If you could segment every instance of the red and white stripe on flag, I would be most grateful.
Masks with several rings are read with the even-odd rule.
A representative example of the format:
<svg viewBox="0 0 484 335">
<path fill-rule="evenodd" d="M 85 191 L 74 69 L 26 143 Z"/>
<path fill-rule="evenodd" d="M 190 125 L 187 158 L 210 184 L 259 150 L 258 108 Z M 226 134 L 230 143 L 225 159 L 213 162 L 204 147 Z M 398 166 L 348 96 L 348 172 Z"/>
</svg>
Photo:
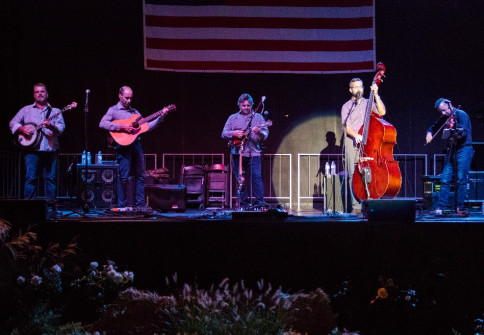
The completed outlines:
<svg viewBox="0 0 484 335">
<path fill-rule="evenodd" d="M 375 71 L 375 37 L 374 0 L 145 0 L 143 9 L 144 23 L 144 52 L 145 70 L 204 72 L 291 73 L 342 73 Z"/>
</svg>

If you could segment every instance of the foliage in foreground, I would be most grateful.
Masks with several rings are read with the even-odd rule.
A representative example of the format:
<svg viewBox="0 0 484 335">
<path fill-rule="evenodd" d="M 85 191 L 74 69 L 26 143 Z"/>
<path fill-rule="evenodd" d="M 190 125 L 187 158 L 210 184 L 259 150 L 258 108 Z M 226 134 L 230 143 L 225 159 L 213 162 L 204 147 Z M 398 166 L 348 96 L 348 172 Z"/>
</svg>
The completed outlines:
<svg viewBox="0 0 484 335">
<path fill-rule="evenodd" d="M 248 289 L 243 281 L 231 284 L 227 278 L 217 286 L 207 290 L 186 284 L 180 289 L 174 288 L 170 296 L 159 296 L 154 293 L 136 290 L 131 288 L 121 293 L 118 298 L 91 329 L 115 335 L 121 331 L 128 334 L 234 334 L 240 335 L 259 334 L 285 334 L 289 331 L 312 334 L 328 334 L 335 325 L 335 318 L 330 308 L 328 298 L 324 292 L 319 289 L 313 292 L 288 295 L 261 280 L 257 284 L 257 289 Z"/>
<path fill-rule="evenodd" d="M 83 271 L 77 264 L 78 249 L 75 240 L 63 247 L 58 243 L 52 243 L 44 248 L 37 244 L 37 236 L 30 227 L 11 236 L 11 224 L 0 219 L 0 324 L 0 334 L 69 334 L 73 335 L 98 334 L 248 334 L 287 334 L 294 332 L 313 334 L 328 334 L 335 325 L 335 317 L 331 310 L 328 297 L 320 288 L 314 292 L 289 295 L 260 280 L 256 289 L 247 288 L 243 281 L 231 285 L 227 278 L 217 286 L 202 290 L 195 285 L 184 284 L 181 288 L 176 285 L 176 276 L 172 286 L 168 281 L 170 294 L 163 296 L 129 287 L 134 279 L 134 274 L 128 271 L 120 272 L 112 260 L 101 266 L 94 261 Z"/>
</svg>

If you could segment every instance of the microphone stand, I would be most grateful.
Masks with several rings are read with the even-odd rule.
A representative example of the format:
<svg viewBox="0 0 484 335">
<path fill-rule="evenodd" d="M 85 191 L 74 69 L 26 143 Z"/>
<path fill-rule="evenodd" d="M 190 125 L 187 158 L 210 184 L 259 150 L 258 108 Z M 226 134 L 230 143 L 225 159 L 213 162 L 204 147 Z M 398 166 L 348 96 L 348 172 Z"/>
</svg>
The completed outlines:
<svg viewBox="0 0 484 335">
<path fill-rule="evenodd" d="M 251 151 L 249 147 L 249 154 L 250 176 L 250 208 L 254 210 L 253 199 L 253 162 L 252 149 Z M 252 127 L 252 121 L 260 106 L 262 105 L 261 113 L 260 113 L 264 118 L 263 114 L 265 106 L 264 107 L 265 96 L 263 96 L 256 109 L 252 113 L 250 121 L 249 120 L 248 131 L 249 131 L 248 136 L 249 141 L 251 141 Z M 262 170 L 263 152 L 264 148 L 261 148 L 261 153 L 259 157 L 260 159 L 261 183 L 262 181 Z"/>
<path fill-rule="evenodd" d="M 454 206 L 453 204 L 454 213 L 457 213 L 457 204 L 458 190 L 459 186 L 457 180 L 457 155 L 456 138 L 458 127 L 458 121 L 456 113 L 456 109 L 453 107 L 451 118 L 453 115 L 454 119 L 454 131 L 452 135 L 453 135 L 451 139 L 450 155 L 452 155 L 453 163 L 453 174 L 452 179 L 453 177 L 454 191 Z"/>
<path fill-rule="evenodd" d="M 252 151 L 250 147 L 249 148 L 249 156 L 250 176 L 250 208 L 252 211 L 253 207 L 253 162 Z M 249 143 L 251 142 L 252 126 L 252 122 L 254 115 L 255 117 L 255 112 L 252 112 L 252 113 L 248 126 L 248 137 Z"/>
<path fill-rule="evenodd" d="M 90 91 L 91 90 L 86 90 L 86 100 L 84 108 L 84 148 L 86 155 L 85 165 L 84 178 L 84 197 L 82 206 L 85 213 L 89 212 L 88 189 L 87 185 L 88 181 L 87 182 L 88 176 L 88 137 L 87 133 L 88 123 L 88 114 L 89 110 L 88 103 L 88 98 Z"/>
<path fill-rule="evenodd" d="M 350 116 L 354 110 L 358 103 L 358 100 L 355 100 L 355 102 L 350 110 L 343 123 L 343 150 L 345 158 L 344 161 L 344 174 L 345 172 L 344 179 L 344 207 L 347 212 L 348 212 L 348 197 L 349 179 L 349 175 L 348 154 L 346 146 L 347 130 L 346 131 L 347 122 Z M 350 191 L 350 199 L 352 199 L 352 193 L 351 195 L 352 190 L 350 188 L 349 193 Z"/>
</svg>

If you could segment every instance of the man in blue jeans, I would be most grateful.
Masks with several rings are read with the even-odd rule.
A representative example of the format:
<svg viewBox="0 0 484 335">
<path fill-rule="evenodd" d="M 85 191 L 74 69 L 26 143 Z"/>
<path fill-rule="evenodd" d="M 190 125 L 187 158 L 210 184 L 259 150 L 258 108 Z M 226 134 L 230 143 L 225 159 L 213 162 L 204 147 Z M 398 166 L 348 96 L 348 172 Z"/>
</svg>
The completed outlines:
<svg viewBox="0 0 484 335">
<path fill-rule="evenodd" d="M 445 98 L 441 98 L 436 101 L 435 107 L 442 116 L 427 130 L 426 141 L 428 144 L 432 139 L 434 134 L 443 126 L 443 138 L 447 138 L 447 152 L 441 177 L 441 186 L 439 198 L 439 208 L 434 212 L 438 215 L 442 214 L 444 210 L 448 210 L 454 207 L 449 201 L 450 184 L 454 179 L 454 174 L 456 174 L 455 184 L 456 196 L 456 210 L 457 214 L 468 216 L 469 214 L 468 210 L 464 208 L 467 192 L 468 175 L 473 155 L 472 138 L 472 130 L 469 116 L 463 111 L 453 107 L 451 101 Z"/>
<path fill-rule="evenodd" d="M 135 207 L 142 209 L 146 207 L 145 194 L 144 195 L 145 185 L 145 174 L 146 170 L 143 151 L 140 137 L 136 135 L 137 128 L 133 126 L 132 122 L 125 122 L 117 123 L 112 121 L 126 120 L 135 115 L 141 116 L 137 109 L 131 108 L 131 103 L 133 96 L 133 92 L 131 88 L 127 86 L 123 86 L 119 90 L 118 96 L 120 101 L 115 105 L 109 108 L 107 112 L 100 121 L 99 127 L 114 132 L 120 132 L 133 135 L 134 140 L 131 144 L 123 145 L 116 143 L 115 148 L 117 155 L 117 161 L 119 165 L 118 196 L 118 207 L 126 207 L 127 203 L 127 186 L 131 169 L 134 174 L 135 180 Z M 147 123 L 148 125 L 148 132 L 161 123 L 168 110 L 164 107 L 162 115 Z"/>
<path fill-rule="evenodd" d="M 28 105 L 19 110 L 18 112 L 9 123 L 10 128 L 13 134 L 17 134 L 20 138 L 25 139 L 23 143 L 33 142 L 27 149 L 25 156 L 25 164 L 26 170 L 24 190 L 24 199 L 32 199 L 36 197 L 38 192 L 37 187 L 39 176 L 42 175 L 44 180 L 44 192 L 48 207 L 48 219 L 55 219 L 56 213 L 55 201 L 56 197 L 56 176 L 57 154 L 59 147 L 58 137 L 62 134 L 65 128 L 64 120 L 60 110 L 51 106 L 48 102 L 48 92 L 46 87 L 42 82 L 34 85 L 33 90 L 34 104 Z M 41 128 L 36 131 L 32 125 L 40 126 Z M 40 141 L 35 141 L 36 137 Z"/>
<path fill-rule="evenodd" d="M 253 99 L 249 94 L 244 93 L 239 98 L 237 102 L 239 111 L 229 116 L 223 129 L 222 134 L 222 138 L 231 141 L 231 146 L 232 166 L 234 174 L 238 181 L 239 190 L 238 199 L 241 209 L 250 209 L 254 206 L 262 206 L 265 204 L 264 199 L 264 191 L 261 173 L 261 142 L 267 139 L 269 133 L 264 118 L 261 114 L 252 111 Z M 242 171 L 245 177 L 243 182 L 239 178 L 239 172 L 240 158 L 242 158 Z M 250 196 L 255 197 L 255 204 L 251 201 Z"/>
</svg>

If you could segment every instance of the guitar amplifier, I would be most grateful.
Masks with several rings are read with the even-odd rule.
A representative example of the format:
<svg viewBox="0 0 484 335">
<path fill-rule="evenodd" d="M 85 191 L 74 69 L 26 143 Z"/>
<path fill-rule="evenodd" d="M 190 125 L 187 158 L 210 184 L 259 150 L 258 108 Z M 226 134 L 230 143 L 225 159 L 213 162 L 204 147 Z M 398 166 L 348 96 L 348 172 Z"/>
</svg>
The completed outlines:
<svg viewBox="0 0 484 335">
<path fill-rule="evenodd" d="M 471 202 L 484 202 L 484 171 L 470 171 L 468 177 L 467 199 Z"/>
<path fill-rule="evenodd" d="M 147 185 L 145 188 L 145 196 L 147 205 L 152 208 L 164 212 L 170 211 L 183 212 L 186 210 L 187 204 L 187 189 L 185 185 L 169 184 L 157 184 L 153 185 Z"/>
<path fill-rule="evenodd" d="M 424 209 L 434 209 L 438 207 L 439 194 L 441 185 L 440 182 L 440 175 L 423 176 L 424 190 L 423 198 L 424 202 Z M 468 177 L 466 200 L 466 202 L 478 202 L 482 203 L 484 200 L 484 171 L 470 171 Z M 451 191 L 449 194 L 449 202 L 453 204 L 454 194 L 454 185 L 451 183 Z"/>
<path fill-rule="evenodd" d="M 83 202 L 86 202 L 89 206 L 99 208 L 108 208 L 115 207 L 117 204 L 118 164 L 89 164 L 87 167 L 87 174 L 85 164 L 77 164 L 78 188 L 78 199 Z"/>
</svg>

